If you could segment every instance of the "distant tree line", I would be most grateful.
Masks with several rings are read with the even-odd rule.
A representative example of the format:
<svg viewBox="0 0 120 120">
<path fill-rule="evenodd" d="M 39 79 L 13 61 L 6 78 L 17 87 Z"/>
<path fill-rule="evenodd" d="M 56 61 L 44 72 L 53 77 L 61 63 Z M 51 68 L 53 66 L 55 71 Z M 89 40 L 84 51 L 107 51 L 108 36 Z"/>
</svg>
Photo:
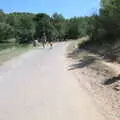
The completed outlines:
<svg viewBox="0 0 120 120">
<path fill-rule="evenodd" d="M 16 12 L 8 14 L 6 12 L 5 14 L 3 10 L 0 10 L 0 42 L 7 42 L 7 40 L 11 38 L 15 38 L 16 39 L 16 43 L 23 44 L 33 42 L 31 41 L 35 39 L 39 39 L 42 37 L 43 33 L 46 33 L 47 39 L 50 39 L 54 41 L 61 41 L 69 39 L 75 39 L 86 35 L 87 34 L 87 30 L 86 30 L 88 25 L 89 17 L 76 17 L 69 19 L 65 19 L 61 14 L 55 13 L 51 16 L 48 15 L 44 13 L 32 14 L 34 13 L 20 13 Z"/>
<path fill-rule="evenodd" d="M 101 6 L 99 12 L 99 14 L 95 14 L 91 16 L 79 17 L 75 17 L 68 19 L 64 18 L 61 14 L 55 13 L 51 16 L 48 15 L 44 13 L 32 14 L 34 13 L 20 13 L 16 12 L 7 14 L 2 10 L 0 10 L 0 42 L 5 42 L 9 39 L 12 38 L 16 38 L 16 43 L 20 44 L 33 42 L 31 41 L 35 39 L 39 39 L 42 37 L 43 33 L 46 33 L 47 39 L 50 39 L 54 41 L 61 41 L 71 39 L 76 39 L 85 36 L 89 35 L 90 37 L 90 42 L 93 42 L 97 44 L 110 43 L 115 42 L 120 36 L 120 0 L 101 0 Z"/>
</svg>

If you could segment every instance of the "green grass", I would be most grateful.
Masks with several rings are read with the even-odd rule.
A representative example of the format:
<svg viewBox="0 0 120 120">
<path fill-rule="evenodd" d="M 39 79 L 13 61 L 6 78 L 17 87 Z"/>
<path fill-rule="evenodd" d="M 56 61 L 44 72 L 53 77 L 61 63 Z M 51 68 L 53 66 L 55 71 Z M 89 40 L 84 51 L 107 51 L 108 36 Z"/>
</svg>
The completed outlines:
<svg viewBox="0 0 120 120">
<path fill-rule="evenodd" d="M 0 51 L 5 49 L 9 49 L 15 46 L 13 43 L 0 43 Z"/>
<path fill-rule="evenodd" d="M 6 49 L 12 48 L 12 47 L 16 46 L 15 39 L 7 39 L 9 40 L 4 41 L 6 40 L 2 41 L 0 41 L 0 51 Z"/>
<path fill-rule="evenodd" d="M 21 55 L 23 53 L 29 51 L 27 50 L 31 50 L 29 49 L 33 47 L 29 46 L 24 46 L 22 45 L 18 46 L 14 46 L 10 45 L 12 46 L 7 46 L 7 44 L 5 45 L 3 45 L 3 47 L 0 43 L 0 48 L 2 46 L 2 47 L 0 50 L 1 50 L 0 53 L 0 65 L 1 65 L 5 62 L 13 58 L 14 57 Z"/>
</svg>

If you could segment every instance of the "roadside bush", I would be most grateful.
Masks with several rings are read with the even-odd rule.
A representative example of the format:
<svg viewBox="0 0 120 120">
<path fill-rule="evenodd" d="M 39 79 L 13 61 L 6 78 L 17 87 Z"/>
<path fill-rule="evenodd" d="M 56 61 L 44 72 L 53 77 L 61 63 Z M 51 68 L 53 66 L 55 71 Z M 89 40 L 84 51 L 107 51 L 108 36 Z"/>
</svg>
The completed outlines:
<svg viewBox="0 0 120 120">
<path fill-rule="evenodd" d="M 14 35 L 14 31 L 13 27 L 8 24 L 4 23 L 0 23 L 0 42 L 6 41 L 8 39 L 13 37 Z"/>
<path fill-rule="evenodd" d="M 16 36 L 16 42 L 20 44 L 27 44 L 32 42 L 33 38 L 31 30 L 23 29 L 19 29 L 18 31 L 17 29 Z"/>
</svg>

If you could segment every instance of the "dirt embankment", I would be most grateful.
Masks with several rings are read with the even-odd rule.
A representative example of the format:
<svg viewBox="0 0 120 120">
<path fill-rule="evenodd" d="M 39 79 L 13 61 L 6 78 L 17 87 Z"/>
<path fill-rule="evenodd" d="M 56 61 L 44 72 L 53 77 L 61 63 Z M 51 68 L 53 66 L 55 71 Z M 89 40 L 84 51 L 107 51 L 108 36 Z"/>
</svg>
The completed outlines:
<svg viewBox="0 0 120 120">
<path fill-rule="evenodd" d="M 85 88 L 93 97 L 98 104 L 99 108 L 100 106 L 101 111 L 104 115 L 108 117 L 109 120 L 120 120 L 120 65 L 117 63 L 109 62 L 99 56 L 101 55 L 94 54 L 84 49 L 78 49 L 71 45 L 70 47 L 72 48 L 70 53 L 70 50 L 69 49 L 68 57 L 71 61 L 71 65 L 69 67 L 69 71 L 73 71 L 73 72 L 77 78 L 80 83 L 81 87 Z"/>
</svg>

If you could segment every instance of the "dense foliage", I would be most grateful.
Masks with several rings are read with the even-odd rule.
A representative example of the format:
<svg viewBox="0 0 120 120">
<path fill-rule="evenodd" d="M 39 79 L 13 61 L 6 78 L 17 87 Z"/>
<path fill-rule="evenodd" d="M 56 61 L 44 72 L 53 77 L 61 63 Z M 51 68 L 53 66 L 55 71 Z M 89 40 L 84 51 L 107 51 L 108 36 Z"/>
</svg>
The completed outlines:
<svg viewBox="0 0 120 120">
<path fill-rule="evenodd" d="M 4 13 L 1 9 L 0 12 L 0 42 L 2 41 L 6 41 L 11 38 L 16 38 L 16 42 L 20 44 L 23 43 L 29 43 L 33 41 L 31 40 L 38 39 L 40 40 L 44 33 L 46 34 L 48 42 L 49 40 L 60 41 L 68 39 L 75 39 L 79 37 L 85 36 L 87 34 L 86 32 L 88 21 L 88 17 L 83 18 L 85 17 L 77 18 L 76 17 L 69 19 L 65 19 L 61 14 L 55 13 L 51 16 L 48 15 L 44 13 L 33 14 L 31 13 L 18 13 L 16 12 L 8 14 Z"/>
<path fill-rule="evenodd" d="M 0 42 L 6 41 L 7 40 L 11 38 L 16 38 L 16 42 L 19 43 L 29 43 L 33 41 L 31 40 L 37 39 L 41 40 L 40 39 L 44 33 L 46 34 L 47 38 L 47 40 L 56 40 L 58 41 L 70 39 L 74 39 L 88 35 L 90 36 L 91 40 L 95 43 L 100 43 L 98 44 L 107 43 L 111 43 L 116 41 L 120 36 L 119 31 L 120 33 L 120 1 L 118 0 L 101 0 L 101 6 L 99 11 L 99 15 L 95 15 L 87 17 L 74 17 L 69 19 L 65 19 L 61 14 L 55 13 L 51 16 L 48 15 L 44 13 L 32 14 L 34 13 L 13 13 L 7 14 L 2 11 L 4 10 L 0 10 Z"/>
<path fill-rule="evenodd" d="M 120 1 L 118 0 L 101 0 L 101 6 L 99 15 L 93 15 L 91 20 L 90 22 L 91 28 L 90 26 L 90 31 L 91 41 L 92 41 L 97 44 L 105 44 L 105 43 L 109 44 L 113 43 L 120 38 L 120 33 L 119 35 L 120 31 Z"/>
</svg>

